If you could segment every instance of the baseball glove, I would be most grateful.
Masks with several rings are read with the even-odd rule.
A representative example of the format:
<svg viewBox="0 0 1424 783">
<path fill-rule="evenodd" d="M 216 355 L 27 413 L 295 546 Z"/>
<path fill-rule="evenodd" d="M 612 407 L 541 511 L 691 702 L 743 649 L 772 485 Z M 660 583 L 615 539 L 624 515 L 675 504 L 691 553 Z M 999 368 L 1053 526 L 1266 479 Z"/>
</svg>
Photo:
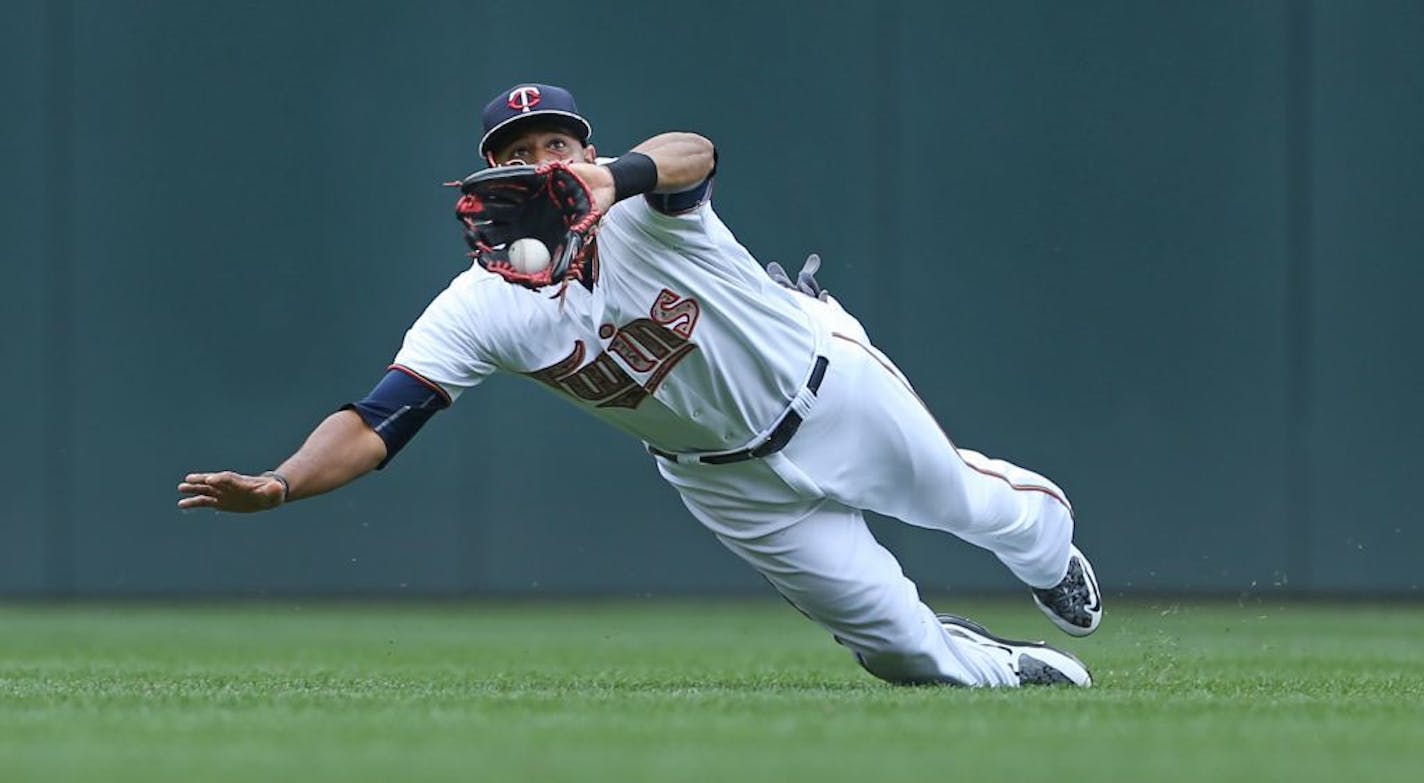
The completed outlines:
<svg viewBox="0 0 1424 783">
<path fill-rule="evenodd" d="M 456 204 L 455 213 L 462 226 L 471 255 L 481 266 L 508 281 L 534 289 L 579 279 L 592 247 L 591 242 L 601 215 L 595 208 L 589 186 L 562 161 L 537 165 L 513 165 L 486 169 L 470 175 L 456 183 L 462 193 Z M 516 240 L 530 237 L 540 239 L 550 251 L 551 261 L 546 269 L 521 273 L 510 263 L 509 246 Z"/>
</svg>

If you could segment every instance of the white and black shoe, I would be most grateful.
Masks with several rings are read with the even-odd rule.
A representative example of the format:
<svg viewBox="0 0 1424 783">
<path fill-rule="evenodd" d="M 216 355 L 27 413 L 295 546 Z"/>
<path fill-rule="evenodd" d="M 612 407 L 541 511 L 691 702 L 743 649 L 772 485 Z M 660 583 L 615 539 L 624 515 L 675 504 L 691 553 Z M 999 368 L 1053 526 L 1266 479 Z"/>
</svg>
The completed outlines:
<svg viewBox="0 0 1424 783">
<path fill-rule="evenodd" d="M 1070 635 L 1077 637 L 1087 636 L 1095 631 L 1101 622 L 1102 614 L 1101 594 L 1096 577 L 1088 560 L 1076 547 L 1070 545 L 1070 558 L 1066 575 L 1058 584 L 1050 588 L 1032 590 L 1034 602 L 1058 628 Z"/>
<path fill-rule="evenodd" d="M 953 615 L 941 614 L 937 618 L 946 632 L 964 641 L 981 646 L 996 649 L 1007 655 L 1009 666 L 1018 677 L 1020 685 L 1071 685 L 1088 688 L 1092 683 L 1091 675 L 1081 661 L 1069 653 L 1053 648 L 1042 642 L 1012 641 L 994 635 L 982 626 L 965 618 Z"/>
</svg>

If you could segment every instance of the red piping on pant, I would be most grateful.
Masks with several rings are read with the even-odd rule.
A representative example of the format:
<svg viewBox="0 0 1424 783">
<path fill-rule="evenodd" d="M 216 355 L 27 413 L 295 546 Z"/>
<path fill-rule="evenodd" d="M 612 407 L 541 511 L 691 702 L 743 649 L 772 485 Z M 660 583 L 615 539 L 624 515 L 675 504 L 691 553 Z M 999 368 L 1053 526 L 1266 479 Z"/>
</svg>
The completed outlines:
<svg viewBox="0 0 1424 783">
<path fill-rule="evenodd" d="M 1039 492 L 1049 495 L 1066 509 L 1071 517 L 1073 513 L 1072 507 L 1062 495 L 1050 488 L 1038 485 L 1023 485 L 1014 483 L 1005 475 L 973 465 L 963 457 L 953 443 L 953 439 L 947 434 L 924 402 L 909 384 L 867 346 L 855 339 L 837 332 L 832 332 L 832 337 L 851 343 L 862 349 L 883 368 L 899 381 L 915 398 L 926 411 L 949 443 L 957 456 L 965 466 L 981 474 L 1000 479 L 1014 490 Z"/>
</svg>

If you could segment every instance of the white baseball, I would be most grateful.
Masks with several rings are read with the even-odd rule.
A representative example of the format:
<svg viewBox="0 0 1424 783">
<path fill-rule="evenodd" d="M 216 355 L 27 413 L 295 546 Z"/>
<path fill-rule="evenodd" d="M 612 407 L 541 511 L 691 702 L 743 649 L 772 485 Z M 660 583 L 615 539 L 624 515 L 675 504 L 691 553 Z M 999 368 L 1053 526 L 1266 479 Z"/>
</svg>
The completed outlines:
<svg viewBox="0 0 1424 783">
<path fill-rule="evenodd" d="M 524 274 L 531 274 L 540 272 L 550 265 L 551 254 L 543 242 L 535 238 L 522 238 L 511 243 L 508 249 L 510 263 L 517 272 Z"/>
</svg>

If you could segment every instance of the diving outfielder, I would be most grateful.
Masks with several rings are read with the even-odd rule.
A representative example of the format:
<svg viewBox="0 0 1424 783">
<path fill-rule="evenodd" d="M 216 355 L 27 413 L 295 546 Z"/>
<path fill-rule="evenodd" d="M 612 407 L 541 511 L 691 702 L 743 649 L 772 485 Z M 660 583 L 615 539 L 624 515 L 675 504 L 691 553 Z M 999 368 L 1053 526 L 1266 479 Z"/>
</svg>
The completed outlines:
<svg viewBox="0 0 1424 783">
<path fill-rule="evenodd" d="M 596 157 L 591 127 L 566 89 L 525 83 L 500 94 L 485 109 L 480 153 L 490 167 L 461 180 L 456 212 L 476 263 L 455 278 L 414 323 L 388 371 L 367 397 L 328 416 L 278 469 L 256 476 L 227 472 L 188 474 L 180 485 L 179 507 L 255 512 L 335 489 L 387 464 L 427 420 L 496 371 L 518 373 L 640 440 L 692 514 L 730 550 L 754 567 L 795 607 L 832 633 L 872 675 L 890 682 L 993 686 L 1092 682 L 1080 660 L 1044 644 L 1003 640 L 969 620 L 931 611 L 892 555 L 873 538 L 862 515 L 868 510 L 948 533 L 991 551 L 1030 589 L 1035 602 L 1060 629 L 1079 637 L 1095 631 L 1102 614 L 1100 592 L 1088 560 L 1072 544 L 1074 517 L 1062 490 L 1040 475 L 953 445 L 895 364 L 873 345 L 861 324 L 815 284 L 815 256 L 794 281 L 775 263 L 764 270 L 718 218 L 711 204 L 717 157 L 710 141 L 691 132 L 658 134 L 611 162 Z"/>
</svg>

